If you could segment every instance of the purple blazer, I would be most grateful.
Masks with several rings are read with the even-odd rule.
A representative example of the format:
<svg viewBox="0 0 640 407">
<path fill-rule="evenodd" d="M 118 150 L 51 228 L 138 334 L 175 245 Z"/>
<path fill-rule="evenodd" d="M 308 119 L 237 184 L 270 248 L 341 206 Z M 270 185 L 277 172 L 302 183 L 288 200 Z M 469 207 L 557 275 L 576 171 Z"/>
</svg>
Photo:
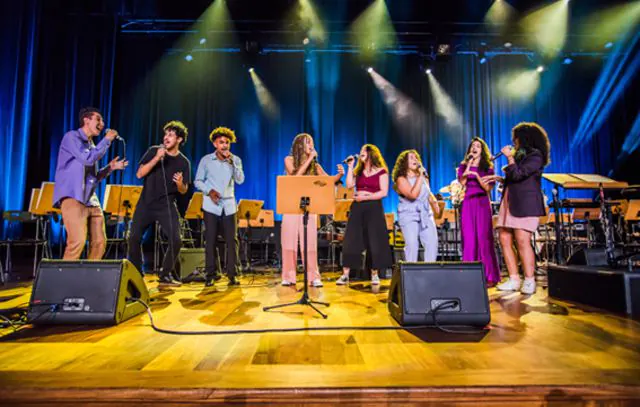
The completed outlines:
<svg viewBox="0 0 640 407">
<path fill-rule="evenodd" d="M 509 212 L 516 217 L 545 216 L 545 210 L 541 187 L 541 181 L 544 168 L 544 161 L 541 151 L 534 150 L 526 155 L 519 161 L 504 168 L 505 176 L 505 192 L 509 190 Z"/>
</svg>

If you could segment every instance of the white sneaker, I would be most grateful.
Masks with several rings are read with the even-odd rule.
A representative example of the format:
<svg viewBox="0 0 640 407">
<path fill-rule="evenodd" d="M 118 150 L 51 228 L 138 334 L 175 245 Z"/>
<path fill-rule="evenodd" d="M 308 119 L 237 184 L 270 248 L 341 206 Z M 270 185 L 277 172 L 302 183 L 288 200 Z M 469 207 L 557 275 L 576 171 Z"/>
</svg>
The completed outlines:
<svg viewBox="0 0 640 407">
<path fill-rule="evenodd" d="M 347 276 L 343 274 L 337 279 L 336 284 L 337 285 L 344 285 L 348 284 L 349 280 L 348 276 Z"/>
<path fill-rule="evenodd" d="M 312 281 L 310 285 L 313 287 L 323 287 L 323 284 L 321 280 L 320 279 L 316 279 Z"/>
<path fill-rule="evenodd" d="M 380 285 L 380 280 L 379 275 L 375 274 L 377 275 L 373 275 L 371 279 L 371 284 L 374 285 Z"/>
<path fill-rule="evenodd" d="M 520 290 L 522 294 L 529 295 L 533 295 L 536 291 L 536 282 L 534 278 L 528 279 L 530 278 L 525 278 L 521 288 Z"/>
<path fill-rule="evenodd" d="M 296 285 L 294 284 L 296 283 L 292 282 L 286 280 L 282 280 L 281 285 L 284 286 L 291 286 Z"/>
<path fill-rule="evenodd" d="M 520 289 L 521 284 L 520 280 L 515 280 L 510 278 L 505 282 L 496 286 L 497 290 L 502 291 L 516 291 Z"/>
</svg>

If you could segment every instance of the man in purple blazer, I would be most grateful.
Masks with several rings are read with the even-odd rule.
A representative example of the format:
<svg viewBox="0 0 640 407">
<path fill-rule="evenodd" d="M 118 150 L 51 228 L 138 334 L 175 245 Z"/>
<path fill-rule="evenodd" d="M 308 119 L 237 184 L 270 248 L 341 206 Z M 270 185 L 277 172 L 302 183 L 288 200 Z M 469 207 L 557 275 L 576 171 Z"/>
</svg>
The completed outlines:
<svg viewBox="0 0 640 407">
<path fill-rule="evenodd" d="M 103 138 L 96 146 L 92 139 L 101 132 L 104 126 L 102 115 L 97 109 L 91 107 L 81 108 L 79 115 L 79 129 L 66 132 L 60 145 L 55 176 L 54 207 L 61 209 L 63 221 L 67 234 L 67 242 L 63 259 L 68 260 L 76 260 L 80 258 L 89 232 L 90 240 L 88 259 L 95 260 L 102 259 L 106 246 L 106 238 L 104 216 L 97 196 L 95 192 L 98 183 L 107 177 L 112 171 L 124 169 L 128 163 L 116 156 L 105 168 L 97 169 L 98 162 L 105 154 L 111 143 L 118 135 L 116 130 L 108 130 Z"/>
</svg>

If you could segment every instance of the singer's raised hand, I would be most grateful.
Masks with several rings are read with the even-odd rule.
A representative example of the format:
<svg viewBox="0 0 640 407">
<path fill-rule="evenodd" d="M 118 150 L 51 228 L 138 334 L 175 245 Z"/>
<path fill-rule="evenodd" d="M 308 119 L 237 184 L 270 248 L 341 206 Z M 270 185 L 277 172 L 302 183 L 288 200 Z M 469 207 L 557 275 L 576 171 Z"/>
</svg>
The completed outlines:
<svg viewBox="0 0 640 407">
<path fill-rule="evenodd" d="M 337 171 L 340 176 L 344 175 L 345 171 L 342 165 L 338 164 L 337 167 Z"/>
<path fill-rule="evenodd" d="M 309 155 L 309 158 L 310 160 L 317 159 L 317 157 L 318 155 L 316 150 L 314 149 L 313 148 Z"/>
<path fill-rule="evenodd" d="M 512 146 L 509 145 L 502 147 L 501 151 L 504 156 L 508 158 L 513 156 L 513 150 Z"/>
<path fill-rule="evenodd" d="M 128 166 L 128 161 L 125 159 L 119 160 L 119 156 L 116 156 L 114 159 L 109 162 L 109 166 L 111 171 L 118 170 L 122 170 Z"/>
<path fill-rule="evenodd" d="M 107 131 L 105 135 L 105 137 L 111 141 L 112 141 L 118 136 L 118 132 L 116 130 L 112 129 L 107 129 Z"/>
<path fill-rule="evenodd" d="M 155 157 L 158 160 L 162 160 L 164 157 L 166 153 L 166 149 L 163 147 L 159 147 L 157 150 Z"/>
</svg>

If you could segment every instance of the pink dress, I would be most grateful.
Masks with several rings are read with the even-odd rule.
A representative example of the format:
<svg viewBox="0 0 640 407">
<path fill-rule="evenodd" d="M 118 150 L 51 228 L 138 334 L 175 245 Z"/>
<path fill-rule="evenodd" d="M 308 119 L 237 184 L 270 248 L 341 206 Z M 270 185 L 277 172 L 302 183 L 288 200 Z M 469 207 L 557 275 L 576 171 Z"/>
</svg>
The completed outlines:
<svg viewBox="0 0 640 407">
<path fill-rule="evenodd" d="M 539 217 L 535 216 L 525 217 L 514 217 L 509 211 L 509 206 L 508 201 L 509 189 L 508 186 L 505 190 L 503 198 L 500 207 L 496 227 L 497 228 L 522 229 L 530 232 L 534 232 L 537 230 L 539 223 Z"/>
<path fill-rule="evenodd" d="M 282 280 L 287 281 L 292 283 L 296 282 L 297 258 L 298 246 L 304 263 L 304 234 L 303 215 L 284 214 L 282 218 L 281 229 L 282 261 Z M 307 233 L 308 258 L 307 271 L 308 281 L 311 282 L 316 279 L 320 279 L 318 264 L 317 223 L 317 215 L 311 213 L 308 220 Z"/>
</svg>

